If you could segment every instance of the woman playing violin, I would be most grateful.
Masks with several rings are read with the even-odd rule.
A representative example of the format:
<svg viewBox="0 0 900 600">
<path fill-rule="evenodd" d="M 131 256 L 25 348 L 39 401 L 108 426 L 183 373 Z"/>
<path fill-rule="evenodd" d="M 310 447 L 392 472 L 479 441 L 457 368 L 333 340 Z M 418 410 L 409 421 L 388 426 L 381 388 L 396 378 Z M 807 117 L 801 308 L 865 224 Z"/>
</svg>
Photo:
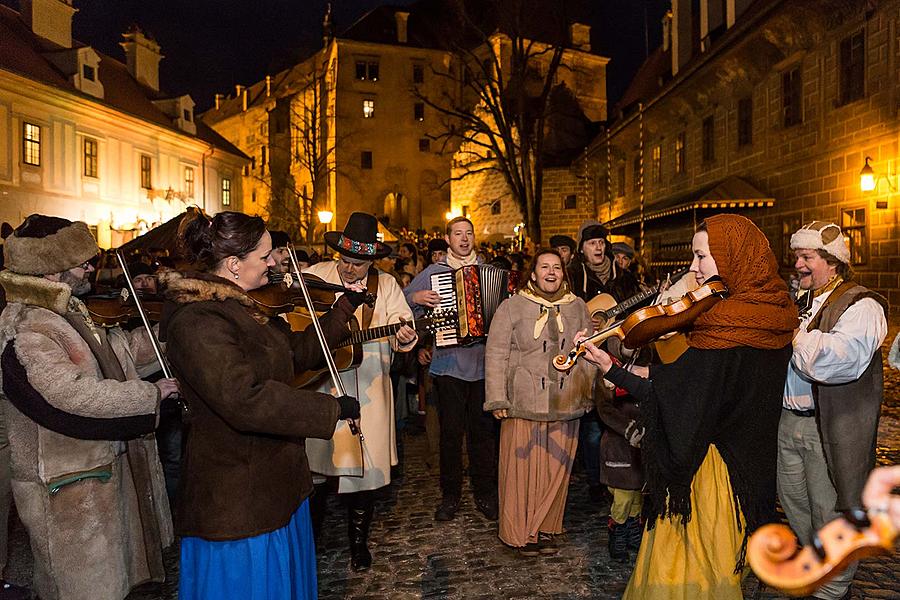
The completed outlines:
<svg viewBox="0 0 900 600">
<path fill-rule="evenodd" d="M 700 285 L 717 277 L 724 281 L 731 294 L 696 319 L 689 335 L 689 349 L 674 363 L 650 367 L 648 380 L 613 365 L 609 355 L 587 342 L 586 358 L 599 366 L 606 379 L 641 399 L 641 416 L 646 432 L 642 441 L 642 455 L 647 481 L 645 512 L 648 518 L 636 566 L 623 598 L 627 599 L 729 600 L 741 598 L 740 576 L 746 535 L 770 519 L 774 510 L 777 433 L 783 387 L 791 351 L 791 340 L 798 314 L 778 273 L 776 260 L 764 234 L 748 219 L 735 215 L 719 215 L 706 219 L 692 240 L 693 258 L 691 269 Z"/>
<path fill-rule="evenodd" d="M 354 399 L 295 389 L 290 384 L 295 372 L 315 368 L 323 358 L 323 351 L 312 332 L 291 333 L 286 323 L 260 314 L 248 292 L 267 283 L 267 270 L 273 265 L 271 237 L 260 218 L 225 211 L 210 219 L 198 213 L 186 217 L 179 232 L 184 252 L 202 271 L 198 273 L 167 272 L 159 278 L 167 299 L 173 302 L 162 317 L 161 334 L 168 343 L 168 358 L 181 384 L 188 411 L 188 436 L 178 496 L 176 527 L 182 537 L 179 598 L 244 598 L 265 599 L 317 597 L 315 556 L 307 499 L 313 488 L 303 441 L 308 437 L 330 438 L 339 419 L 359 417 L 359 403 Z M 346 323 L 355 308 L 350 299 L 341 298 L 320 321 L 330 344 L 346 336 Z"/>
</svg>

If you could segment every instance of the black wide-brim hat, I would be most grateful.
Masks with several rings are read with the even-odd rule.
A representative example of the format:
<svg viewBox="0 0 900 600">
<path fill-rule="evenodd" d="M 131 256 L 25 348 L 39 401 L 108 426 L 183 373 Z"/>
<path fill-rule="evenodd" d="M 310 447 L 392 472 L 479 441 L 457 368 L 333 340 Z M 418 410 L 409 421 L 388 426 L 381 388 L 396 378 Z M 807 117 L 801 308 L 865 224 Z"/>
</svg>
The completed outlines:
<svg viewBox="0 0 900 600">
<path fill-rule="evenodd" d="M 392 252 L 391 247 L 377 240 L 378 222 L 374 216 L 366 213 L 355 212 L 350 215 L 343 232 L 334 231 L 324 233 L 324 240 L 329 246 L 341 254 L 348 257 L 361 260 L 375 260 L 389 256 Z"/>
</svg>

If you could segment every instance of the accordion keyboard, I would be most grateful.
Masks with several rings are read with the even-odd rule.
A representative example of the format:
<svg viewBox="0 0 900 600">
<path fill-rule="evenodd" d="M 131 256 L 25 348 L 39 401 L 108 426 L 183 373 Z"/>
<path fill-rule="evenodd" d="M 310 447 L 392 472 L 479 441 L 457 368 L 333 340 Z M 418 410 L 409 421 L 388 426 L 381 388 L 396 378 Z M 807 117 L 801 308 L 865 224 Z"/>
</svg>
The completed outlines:
<svg viewBox="0 0 900 600">
<path fill-rule="evenodd" d="M 446 272 L 431 274 L 431 289 L 439 294 L 441 298 L 439 306 L 437 308 L 442 311 L 453 312 L 455 313 L 457 309 L 457 299 L 454 284 L 454 272 L 448 271 Z M 435 332 L 435 347 L 443 347 L 454 346 L 458 344 L 457 333 L 457 328 L 451 325 L 449 328 L 439 329 Z"/>
</svg>

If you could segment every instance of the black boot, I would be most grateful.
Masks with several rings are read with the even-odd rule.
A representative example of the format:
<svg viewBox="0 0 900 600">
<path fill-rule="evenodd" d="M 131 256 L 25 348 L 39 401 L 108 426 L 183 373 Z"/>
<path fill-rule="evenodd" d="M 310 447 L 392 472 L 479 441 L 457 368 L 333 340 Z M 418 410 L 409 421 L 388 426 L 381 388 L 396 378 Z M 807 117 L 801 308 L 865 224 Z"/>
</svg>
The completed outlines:
<svg viewBox="0 0 900 600">
<path fill-rule="evenodd" d="M 315 540 L 318 542 L 327 511 L 328 481 L 320 484 L 315 484 L 313 492 L 309 499 L 310 516 Z"/>
<path fill-rule="evenodd" d="M 628 559 L 628 542 L 626 524 L 621 524 L 617 523 L 610 517 L 608 521 L 608 548 L 611 559 L 618 561 L 624 561 Z"/>
<path fill-rule="evenodd" d="M 639 517 L 629 517 L 624 524 L 627 531 L 627 546 L 629 551 L 636 552 L 639 550 L 643 533 L 643 520 Z"/>
<path fill-rule="evenodd" d="M 354 571 L 364 571 L 370 568 L 372 561 L 372 556 L 367 547 L 368 535 L 374 509 L 373 495 L 370 491 L 348 494 L 348 532 L 351 556 L 351 566 Z"/>
</svg>

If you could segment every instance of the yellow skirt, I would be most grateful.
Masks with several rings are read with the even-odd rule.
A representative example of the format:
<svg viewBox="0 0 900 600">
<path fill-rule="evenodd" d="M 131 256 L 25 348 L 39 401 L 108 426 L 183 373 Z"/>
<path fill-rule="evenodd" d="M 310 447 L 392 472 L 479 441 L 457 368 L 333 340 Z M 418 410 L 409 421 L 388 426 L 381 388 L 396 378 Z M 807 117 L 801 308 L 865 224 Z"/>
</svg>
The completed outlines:
<svg viewBox="0 0 900 600">
<path fill-rule="evenodd" d="M 735 517 L 737 508 L 725 463 L 715 446 L 711 446 L 706 457 L 695 475 L 691 485 L 691 520 L 683 527 L 680 517 L 659 519 L 652 530 L 644 532 L 634 571 L 623 596 L 623 600 L 738 600 L 742 598 L 741 576 L 733 573 L 744 538 Z M 744 517 L 740 514 L 741 530 L 744 526 Z"/>
</svg>

